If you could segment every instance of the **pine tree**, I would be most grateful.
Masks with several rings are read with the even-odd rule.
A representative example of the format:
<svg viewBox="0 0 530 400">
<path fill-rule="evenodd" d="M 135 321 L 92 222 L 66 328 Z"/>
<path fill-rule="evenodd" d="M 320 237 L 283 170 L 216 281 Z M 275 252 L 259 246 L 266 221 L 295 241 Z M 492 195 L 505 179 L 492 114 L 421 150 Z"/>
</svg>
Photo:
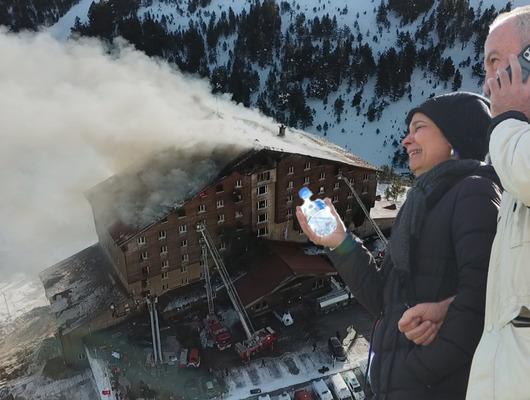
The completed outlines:
<svg viewBox="0 0 530 400">
<path fill-rule="evenodd" d="M 455 91 L 459 90 L 462 84 L 462 76 L 459 70 L 457 69 L 454 75 L 453 83 L 452 86 L 452 90 Z"/>
</svg>

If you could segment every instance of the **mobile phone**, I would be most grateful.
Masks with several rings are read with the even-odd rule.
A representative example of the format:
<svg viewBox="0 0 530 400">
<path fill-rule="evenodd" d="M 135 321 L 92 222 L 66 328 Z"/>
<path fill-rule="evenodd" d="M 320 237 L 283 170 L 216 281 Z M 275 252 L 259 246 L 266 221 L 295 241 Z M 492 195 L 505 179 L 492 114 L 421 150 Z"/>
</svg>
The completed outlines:
<svg viewBox="0 0 530 400">
<path fill-rule="evenodd" d="M 521 52 L 518 56 L 518 60 L 521 66 L 522 74 L 522 81 L 524 84 L 530 75 L 530 45 L 527 45 Z M 510 65 L 506 69 L 511 82 L 512 75 Z M 498 77 L 497 79 L 500 85 L 500 80 Z"/>
</svg>

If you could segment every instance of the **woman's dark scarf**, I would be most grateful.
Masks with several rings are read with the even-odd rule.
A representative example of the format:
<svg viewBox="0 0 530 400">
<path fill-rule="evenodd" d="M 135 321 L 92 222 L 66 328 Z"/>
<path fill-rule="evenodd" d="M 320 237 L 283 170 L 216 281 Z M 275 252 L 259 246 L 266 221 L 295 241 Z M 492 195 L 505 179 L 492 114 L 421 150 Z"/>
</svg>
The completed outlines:
<svg viewBox="0 0 530 400">
<path fill-rule="evenodd" d="M 407 275 L 410 273 L 412 243 L 419 238 L 427 210 L 428 205 L 442 197 L 445 192 L 459 180 L 467 176 L 473 175 L 473 171 L 477 170 L 482 165 L 479 161 L 470 159 L 456 160 L 451 159 L 438 164 L 418 178 L 415 184 L 408 192 L 407 197 L 397 216 L 392 229 L 392 234 L 389 245 L 391 258 L 395 268 Z"/>
</svg>

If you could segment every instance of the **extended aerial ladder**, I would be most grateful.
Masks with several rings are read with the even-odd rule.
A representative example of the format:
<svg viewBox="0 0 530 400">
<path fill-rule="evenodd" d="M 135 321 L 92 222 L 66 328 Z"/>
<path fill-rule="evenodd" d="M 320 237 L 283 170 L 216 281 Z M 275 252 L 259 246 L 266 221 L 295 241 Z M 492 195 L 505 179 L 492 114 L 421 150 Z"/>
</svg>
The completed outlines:
<svg viewBox="0 0 530 400">
<path fill-rule="evenodd" d="M 346 184 L 354 196 L 359 205 L 376 233 L 380 239 L 386 247 L 388 245 L 388 241 L 378 226 L 370 215 L 369 211 L 366 208 L 360 197 L 349 178 L 341 174 L 340 174 L 338 178 L 343 180 Z"/>
<path fill-rule="evenodd" d="M 207 262 L 208 257 L 205 243 L 201 248 L 204 272 L 206 290 L 208 306 L 208 314 L 204 321 L 204 324 L 208 335 L 214 342 L 217 348 L 221 351 L 231 347 L 232 343 L 232 337 L 229 331 L 219 320 L 215 313 L 213 299 L 214 297 L 210 278 L 209 267 Z"/>
<path fill-rule="evenodd" d="M 250 360 L 251 356 L 265 349 L 273 348 L 274 344 L 277 340 L 276 333 L 272 328 L 268 327 L 255 331 L 251 321 L 233 284 L 222 259 L 209 233 L 203 224 L 197 224 L 197 232 L 201 234 L 204 244 L 211 255 L 217 268 L 222 281 L 227 291 L 228 296 L 242 324 L 247 339 L 235 344 L 236 351 L 244 361 Z"/>
</svg>

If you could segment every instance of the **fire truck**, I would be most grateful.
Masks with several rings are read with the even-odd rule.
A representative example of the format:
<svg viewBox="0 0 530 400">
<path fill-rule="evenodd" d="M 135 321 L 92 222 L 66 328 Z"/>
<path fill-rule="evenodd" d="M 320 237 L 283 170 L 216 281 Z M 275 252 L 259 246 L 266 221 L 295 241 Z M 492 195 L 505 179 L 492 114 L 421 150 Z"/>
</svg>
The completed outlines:
<svg viewBox="0 0 530 400">
<path fill-rule="evenodd" d="M 275 331 L 270 327 L 255 330 L 227 271 L 223 261 L 209 233 L 203 224 L 197 224 L 197 232 L 202 236 L 203 256 L 203 263 L 205 270 L 205 277 L 209 311 L 209 317 L 214 316 L 213 311 L 213 296 L 207 263 L 207 254 L 209 252 L 213 259 L 231 302 L 240 320 L 246 335 L 246 339 L 234 345 L 235 349 L 243 361 L 249 361 L 253 355 L 268 349 L 273 349 L 274 345 L 277 341 L 277 336 Z"/>
</svg>

